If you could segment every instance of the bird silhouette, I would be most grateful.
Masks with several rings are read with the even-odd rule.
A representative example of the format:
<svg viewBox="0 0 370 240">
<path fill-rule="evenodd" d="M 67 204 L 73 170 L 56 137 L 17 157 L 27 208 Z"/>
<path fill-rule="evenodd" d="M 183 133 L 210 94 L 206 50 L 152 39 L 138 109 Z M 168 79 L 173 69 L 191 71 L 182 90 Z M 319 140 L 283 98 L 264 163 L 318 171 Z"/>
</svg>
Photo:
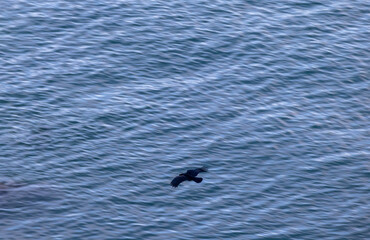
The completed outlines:
<svg viewBox="0 0 370 240">
<path fill-rule="evenodd" d="M 194 181 L 197 183 L 198 183 L 202 182 L 203 178 L 195 177 L 201 172 L 206 172 L 208 171 L 207 168 L 203 167 L 202 168 L 192 169 L 194 170 L 189 170 L 185 173 L 182 173 L 175 177 L 171 182 L 171 186 L 175 188 L 179 186 L 179 184 L 183 182 L 184 181 Z"/>
</svg>

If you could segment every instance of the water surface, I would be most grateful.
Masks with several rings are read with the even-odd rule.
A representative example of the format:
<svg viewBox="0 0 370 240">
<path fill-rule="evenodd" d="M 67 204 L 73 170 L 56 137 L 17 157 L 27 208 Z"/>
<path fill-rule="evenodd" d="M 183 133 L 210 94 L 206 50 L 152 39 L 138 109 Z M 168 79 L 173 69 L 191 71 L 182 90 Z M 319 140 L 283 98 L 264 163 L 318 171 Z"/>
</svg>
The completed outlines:
<svg viewBox="0 0 370 240">
<path fill-rule="evenodd" d="M 178 1 L 72 1 L 60 0 L 39 2 L 15 0 L 9 2 L 1 1 L 0 26 L 0 239 L 143 239 L 148 240 L 177 239 L 181 240 L 196 239 L 369 239 L 370 115 L 369 87 L 370 45 L 370 4 L 366 1 L 268 1 L 206 1 L 202 0 Z M 169 184 L 173 177 L 189 168 L 207 166 L 209 170 L 201 184 L 187 182 L 172 190 Z"/>
</svg>

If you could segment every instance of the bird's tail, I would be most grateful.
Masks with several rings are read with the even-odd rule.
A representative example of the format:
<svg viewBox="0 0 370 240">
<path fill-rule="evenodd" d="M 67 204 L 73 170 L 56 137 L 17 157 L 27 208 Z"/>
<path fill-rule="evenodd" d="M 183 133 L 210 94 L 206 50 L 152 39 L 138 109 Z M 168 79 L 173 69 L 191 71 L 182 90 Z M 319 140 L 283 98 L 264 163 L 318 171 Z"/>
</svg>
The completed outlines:
<svg viewBox="0 0 370 240">
<path fill-rule="evenodd" d="M 202 182 L 203 178 L 194 177 L 193 181 L 194 180 L 197 184 L 198 183 Z"/>
</svg>

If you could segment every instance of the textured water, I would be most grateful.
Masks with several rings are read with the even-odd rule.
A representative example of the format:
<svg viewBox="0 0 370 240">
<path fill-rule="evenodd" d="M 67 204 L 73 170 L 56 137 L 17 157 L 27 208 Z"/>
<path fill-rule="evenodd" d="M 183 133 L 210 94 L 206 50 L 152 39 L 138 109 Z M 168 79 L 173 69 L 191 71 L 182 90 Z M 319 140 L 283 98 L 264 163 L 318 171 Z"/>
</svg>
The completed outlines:
<svg viewBox="0 0 370 240">
<path fill-rule="evenodd" d="M 336 1 L 260 0 L 207 1 L 201 0 L 177 1 L 138 1 L 94 0 L 76 1 L 0 0 L 0 239 L 141 239 L 148 240 L 177 239 L 181 240 L 196 239 L 370 239 L 370 71 L 370 1 L 340 0 Z M 191 167 L 209 167 L 202 183 L 187 182 L 174 189 L 168 184 L 173 177 Z"/>
</svg>

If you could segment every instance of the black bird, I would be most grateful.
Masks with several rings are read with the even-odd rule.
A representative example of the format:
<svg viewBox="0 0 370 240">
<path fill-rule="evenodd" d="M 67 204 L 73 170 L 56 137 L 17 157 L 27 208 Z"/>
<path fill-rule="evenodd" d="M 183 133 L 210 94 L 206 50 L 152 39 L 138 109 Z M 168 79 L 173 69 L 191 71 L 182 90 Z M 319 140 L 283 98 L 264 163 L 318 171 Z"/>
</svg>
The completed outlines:
<svg viewBox="0 0 370 240">
<path fill-rule="evenodd" d="M 207 168 L 203 167 L 202 168 L 198 168 L 193 170 L 189 170 L 185 173 L 182 173 L 175 177 L 171 182 L 172 187 L 178 187 L 179 184 L 184 181 L 194 181 L 197 183 L 198 183 L 202 182 L 203 178 L 195 177 L 201 172 L 207 172 Z"/>
</svg>

